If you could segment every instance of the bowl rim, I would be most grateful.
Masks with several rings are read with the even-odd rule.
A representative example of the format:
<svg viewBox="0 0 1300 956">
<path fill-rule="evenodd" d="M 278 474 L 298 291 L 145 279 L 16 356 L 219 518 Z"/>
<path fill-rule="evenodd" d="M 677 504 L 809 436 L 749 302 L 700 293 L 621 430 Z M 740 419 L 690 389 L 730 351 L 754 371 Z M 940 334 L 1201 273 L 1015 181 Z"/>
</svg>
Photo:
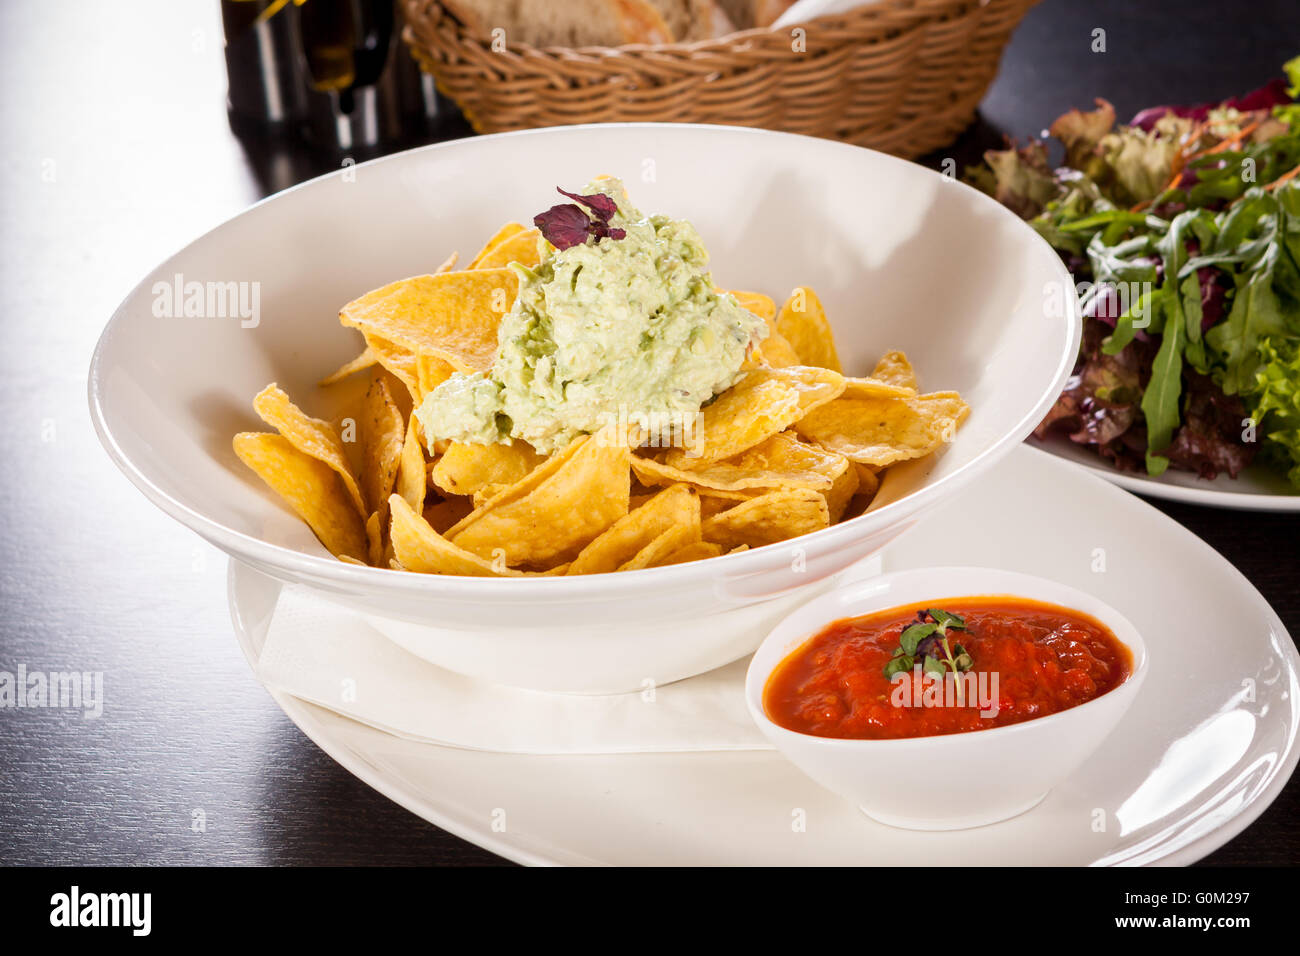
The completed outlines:
<svg viewBox="0 0 1300 956">
<path fill-rule="evenodd" d="M 274 576 L 304 576 L 345 588 L 362 587 L 414 596 L 424 593 L 450 599 L 562 600 L 589 595 L 593 588 L 612 598 L 698 577 L 697 566 L 705 562 L 721 571 L 723 561 L 733 576 L 764 572 L 776 559 L 777 549 L 790 546 L 789 540 L 690 563 L 624 572 L 572 576 L 485 577 L 391 573 L 390 569 L 359 566 L 280 545 L 236 530 L 192 508 L 166 493 L 124 452 L 113 432 L 104 403 L 105 352 L 125 321 L 125 307 L 159 271 L 215 233 L 283 196 L 311 188 L 338 174 L 332 170 L 265 197 L 219 223 L 174 251 L 137 282 L 116 307 L 98 338 L 90 362 L 86 388 L 90 417 L 98 440 L 121 471 L 155 506 L 229 555 L 264 568 Z M 1049 245 L 1009 209 L 973 187 L 915 163 L 873 149 L 802 134 L 718 124 L 630 122 L 545 127 L 469 137 L 402 150 L 357 164 L 360 170 L 408 160 L 411 155 L 467 148 L 483 143 L 532 137 L 562 137 L 596 130 L 701 131 L 705 134 L 805 140 L 810 148 L 839 152 L 865 152 L 912 175 L 942 179 L 947 190 L 963 192 L 979 207 L 1033 236 L 1065 289 L 1074 289 L 1073 277 Z M 951 493 L 991 467 L 1030 434 L 1058 396 L 1073 367 L 1082 335 L 1082 318 L 1075 295 L 1065 295 L 1062 321 L 1068 325 L 1065 350 L 1057 358 L 1051 386 L 1027 413 L 972 460 L 932 484 L 928 484 L 877 510 L 800 537 L 809 552 L 828 553 L 867 530 L 883 529 L 917 511 L 937 497 Z"/>
<path fill-rule="evenodd" d="M 775 742 L 777 737 L 794 744 L 841 751 L 847 754 L 905 749 L 910 746 L 920 750 L 956 746 L 971 739 L 998 741 L 1052 728 L 1068 721 L 1079 722 L 1081 712 L 1091 715 L 1102 709 L 1092 705 L 1119 706 L 1122 712 L 1130 706 L 1150 670 L 1150 653 L 1140 631 L 1120 612 L 1096 596 L 1071 585 L 1037 575 L 988 567 L 955 565 L 910 569 L 892 572 L 838 586 L 796 608 L 776 623 L 755 652 L 746 673 L 745 694 L 747 709 L 761 731 Z M 1046 587 L 1068 595 L 1078 595 L 1094 606 L 1092 611 L 1070 606 L 1055 599 L 1040 598 L 1013 590 L 974 590 L 963 594 L 960 587 L 941 600 L 1003 595 L 1054 604 L 1096 618 L 1128 649 L 1134 660 L 1132 673 L 1116 687 L 1081 704 L 1051 714 L 1011 724 L 947 734 L 880 739 L 826 737 L 783 727 L 768 716 L 762 702 L 766 685 L 776 667 L 822 629 L 843 618 L 868 614 L 910 604 L 890 594 L 892 584 L 936 576 L 967 576 L 996 579 L 1021 588 Z M 781 632 L 793 630 L 793 620 L 852 591 L 880 586 L 878 595 L 853 612 L 824 620 L 816 630 L 809 631 L 801 624 L 798 629 L 805 638 L 760 672 L 757 662 L 770 645 L 790 640 Z"/>
</svg>

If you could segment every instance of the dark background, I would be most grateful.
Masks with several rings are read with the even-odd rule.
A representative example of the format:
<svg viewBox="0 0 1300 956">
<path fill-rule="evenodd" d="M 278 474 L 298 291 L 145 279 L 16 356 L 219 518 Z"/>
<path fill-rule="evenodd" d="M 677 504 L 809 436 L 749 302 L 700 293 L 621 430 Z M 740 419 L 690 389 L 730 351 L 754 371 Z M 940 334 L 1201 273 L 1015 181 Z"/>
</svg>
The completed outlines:
<svg viewBox="0 0 1300 956">
<path fill-rule="evenodd" d="M 104 671 L 106 708 L 98 721 L 57 710 L 0 710 L 0 863 L 131 864 L 198 863 L 467 864 L 499 862 L 498 858 L 430 826 L 355 780 L 294 728 L 252 676 L 229 630 L 223 556 L 148 504 L 113 467 L 95 439 L 86 413 L 85 378 L 93 345 L 108 316 L 139 278 L 176 249 L 265 195 L 311 173 L 338 168 L 338 158 L 280 151 L 234 138 L 227 123 L 221 28 L 216 0 L 153 0 L 124 3 L 6 0 L 0 7 L 0 127 L 3 138 L 3 205 L 0 232 L 0 544 L 0 669 Z M 944 154 L 968 163 L 1005 134 L 1031 136 L 1066 109 L 1105 96 L 1124 118 L 1150 104 L 1221 99 L 1265 83 L 1300 49 L 1296 0 L 1142 2 L 1046 0 L 1020 26 L 975 126 Z M 1153 502 L 1219 550 L 1255 583 L 1295 635 L 1300 631 L 1300 516 L 1230 512 Z M 1216 864 L 1287 863 L 1300 859 L 1300 786 L 1294 782 L 1252 827 L 1206 860 Z M 464 135 L 464 123 L 448 116 L 434 136 Z M 1107 53 L 1091 53 L 1091 31 L 1107 30 Z M 207 832 L 190 832 L 192 810 L 206 812 Z"/>
</svg>

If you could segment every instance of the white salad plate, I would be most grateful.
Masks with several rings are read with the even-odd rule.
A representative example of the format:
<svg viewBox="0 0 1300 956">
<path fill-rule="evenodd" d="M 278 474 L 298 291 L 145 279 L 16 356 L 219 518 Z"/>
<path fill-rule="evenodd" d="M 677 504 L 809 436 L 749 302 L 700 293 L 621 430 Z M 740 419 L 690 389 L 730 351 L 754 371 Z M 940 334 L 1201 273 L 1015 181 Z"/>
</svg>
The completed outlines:
<svg viewBox="0 0 1300 956">
<path fill-rule="evenodd" d="M 1063 435 L 1052 435 L 1043 440 L 1030 438 L 1028 442 L 1066 460 L 1079 464 L 1101 477 L 1135 493 L 1172 501 L 1225 509 L 1284 512 L 1300 512 L 1300 492 L 1293 491 L 1284 476 L 1260 465 L 1251 465 L 1234 479 L 1222 474 L 1210 481 L 1188 472 L 1169 469 L 1162 475 L 1153 477 L 1146 474 L 1121 471 L 1086 447 L 1075 444 Z"/>
<path fill-rule="evenodd" d="M 1296 765 L 1300 659 L 1285 626 L 1254 587 L 1212 548 L 1151 506 L 1084 471 L 1023 445 L 886 547 L 882 554 L 884 572 L 947 565 L 981 566 L 1033 574 L 1092 594 L 1124 615 L 1142 634 L 1152 660 L 1146 682 L 1116 731 L 1037 806 L 1007 821 L 967 830 L 920 832 L 883 826 L 811 780 L 775 751 L 633 754 L 602 756 L 526 756 L 463 750 L 400 739 L 279 692 L 272 694 L 289 717 L 328 754 L 369 785 L 426 820 L 510 860 L 528 864 L 735 865 L 1135 865 L 1191 863 L 1227 842 L 1255 820 L 1285 786 Z M 256 661 L 281 584 L 276 580 L 232 560 L 228 589 L 236 632 L 249 661 Z M 963 780 L 951 780 L 951 800 L 961 801 Z M 493 827 L 504 808 L 507 827 Z"/>
</svg>

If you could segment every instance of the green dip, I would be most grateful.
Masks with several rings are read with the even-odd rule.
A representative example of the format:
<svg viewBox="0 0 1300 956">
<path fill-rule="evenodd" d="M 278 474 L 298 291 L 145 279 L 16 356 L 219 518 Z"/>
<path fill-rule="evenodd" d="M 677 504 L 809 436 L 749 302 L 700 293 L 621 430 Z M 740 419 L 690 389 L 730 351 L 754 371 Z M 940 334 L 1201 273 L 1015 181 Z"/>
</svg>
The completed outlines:
<svg viewBox="0 0 1300 956">
<path fill-rule="evenodd" d="M 428 442 L 444 439 L 483 444 L 523 439 L 545 455 L 559 450 L 580 434 L 590 433 L 616 420 L 683 421 L 694 417 L 702 405 L 734 384 L 749 347 L 767 335 L 765 321 L 744 309 L 731 294 L 715 292 L 707 269 L 708 255 L 697 232 L 688 222 L 661 216 L 645 217 L 628 203 L 622 182 L 609 177 L 587 185 L 582 194 L 604 193 L 619 206 L 609 225 L 626 231 L 624 239 L 600 238 L 559 251 L 549 243 L 536 270 L 512 263 L 520 278 L 520 290 L 510 312 L 500 321 L 498 351 L 490 373 L 455 374 L 427 395 L 417 412 Z"/>
</svg>

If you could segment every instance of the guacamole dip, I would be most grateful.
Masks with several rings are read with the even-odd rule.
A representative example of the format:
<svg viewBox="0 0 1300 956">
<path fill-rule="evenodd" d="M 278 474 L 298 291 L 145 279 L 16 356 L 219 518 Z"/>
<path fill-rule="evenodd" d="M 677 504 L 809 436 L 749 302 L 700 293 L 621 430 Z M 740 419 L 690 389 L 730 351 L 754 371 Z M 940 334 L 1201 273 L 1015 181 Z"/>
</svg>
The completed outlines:
<svg viewBox="0 0 1300 956">
<path fill-rule="evenodd" d="M 583 194 L 608 196 L 617 207 L 607 219 L 581 206 L 599 227 L 585 240 L 559 250 L 549 243 L 536 270 L 513 264 L 520 277 L 519 295 L 499 326 L 497 356 L 489 373 L 455 374 L 427 395 L 417 414 L 429 442 L 445 438 L 473 444 L 523 439 L 546 455 L 616 419 L 661 421 L 693 417 L 703 404 L 735 382 L 748 348 L 766 335 L 765 321 L 744 309 L 730 294 L 715 292 L 707 269 L 708 255 L 697 232 L 688 222 L 661 216 L 645 217 L 629 204 L 621 181 L 603 178 L 587 186 Z"/>
</svg>

